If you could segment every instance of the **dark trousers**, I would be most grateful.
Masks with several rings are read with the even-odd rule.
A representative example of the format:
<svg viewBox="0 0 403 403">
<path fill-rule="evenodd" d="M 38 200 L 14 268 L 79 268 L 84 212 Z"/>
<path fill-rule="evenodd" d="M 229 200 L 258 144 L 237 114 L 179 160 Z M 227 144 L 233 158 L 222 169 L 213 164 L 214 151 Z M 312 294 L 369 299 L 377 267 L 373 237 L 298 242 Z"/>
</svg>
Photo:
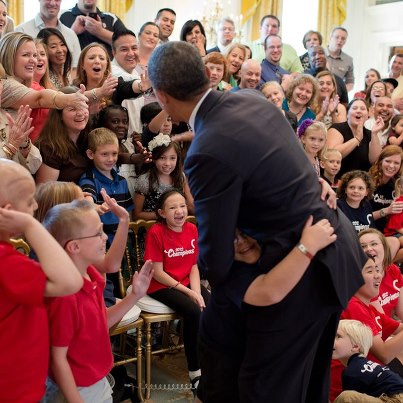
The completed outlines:
<svg viewBox="0 0 403 403">
<path fill-rule="evenodd" d="M 197 345 L 200 317 L 202 312 L 198 305 L 183 293 L 175 289 L 164 288 L 149 295 L 172 309 L 183 318 L 183 333 L 185 352 L 189 371 L 195 371 L 200 369 L 199 355 Z M 205 287 L 201 286 L 201 293 L 206 304 L 210 295 Z"/>
<path fill-rule="evenodd" d="M 245 308 L 239 315 L 238 321 L 234 324 L 234 316 L 226 315 L 220 317 L 223 322 L 227 316 L 233 321 L 224 328 L 234 328 L 236 333 L 241 331 L 245 339 L 243 348 L 224 352 L 214 348 L 209 339 L 201 340 L 202 379 L 199 385 L 198 396 L 205 403 L 235 402 L 248 403 L 280 403 L 284 402 L 297 403 L 328 403 L 328 397 L 330 363 L 336 331 L 341 311 L 327 269 L 319 265 L 311 266 L 296 287 L 278 304 L 265 307 L 256 307 L 244 304 Z M 214 303 L 217 297 L 213 292 L 210 307 L 219 305 Z M 227 339 L 231 340 L 234 335 L 227 330 Z M 202 327 L 209 326 L 206 316 Z"/>
</svg>

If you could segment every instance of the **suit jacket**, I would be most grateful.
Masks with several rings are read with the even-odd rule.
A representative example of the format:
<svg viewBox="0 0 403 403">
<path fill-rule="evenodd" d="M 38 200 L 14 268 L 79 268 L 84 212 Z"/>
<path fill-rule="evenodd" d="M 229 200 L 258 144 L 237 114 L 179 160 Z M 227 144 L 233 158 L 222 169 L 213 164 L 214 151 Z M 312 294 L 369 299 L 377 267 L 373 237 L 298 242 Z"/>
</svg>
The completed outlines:
<svg viewBox="0 0 403 403">
<path fill-rule="evenodd" d="M 216 46 L 210 49 L 208 49 L 206 53 L 208 54 L 212 52 L 217 52 L 221 53 L 221 52 L 218 46 Z"/>
<path fill-rule="evenodd" d="M 316 175 L 296 137 L 280 110 L 270 104 L 256 91 L 246 89 L 235 93 L 211 91 L 200 106 L 195 119 L 195 137 L 187 154 L 185 169 L 195 202 L 196 215 L 199 223 L 199 262 L 201 269 L 205 269 L 209 280 L 213 286 L 225 284 L 231 273 L 234 253 L 233 242 L 236 227 L 264 243 L 264 248 L 261 260 L 261 267 L 264 272 L 268 271 L 284 257 L 298 242 L 306 220 L 312 214 L 315 222 L 326 217 L 334 227 L 338 237 L 336 242 L 318 253 L 311 263 L 314 267 L 328 272 L 329 283 L 324 285 L 334 297 L 332 302 L 345 306 L 350 298 L 362 284 L 361 270 L 367 259 L 363 253 L 354 230 L 350 223 L 341 212 L 332 210 L 320 199 L 320 186 Z"/>
</svg>

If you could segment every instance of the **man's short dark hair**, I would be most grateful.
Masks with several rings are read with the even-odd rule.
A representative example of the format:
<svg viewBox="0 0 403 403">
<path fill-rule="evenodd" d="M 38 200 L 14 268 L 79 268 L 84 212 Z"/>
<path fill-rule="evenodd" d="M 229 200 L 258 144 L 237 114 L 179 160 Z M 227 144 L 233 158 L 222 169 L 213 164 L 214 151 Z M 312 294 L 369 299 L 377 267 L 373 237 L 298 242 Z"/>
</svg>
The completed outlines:
<svg viewBox="0 0 403 403">
<path fill-rule="evenodd" d="M 165 11 L 169 12 L 176 16 L 176 15 L 175 11 L 170 8 L 163 8 L 161 9 L 157 12 L 156 19 L 159 19 L 162 13 Z"/>
<path fill-rule="evenodd" d="M 205 70 L 205 66 L 198 50 L 189 43 L 181 41 L 172 41 L 164 44 L 155 48 L 148 62 L 148 68 L 149 78 L 153 88 L 164 92 L 178 100 L 188 101 L 203 93 L 209 87 L 210 82 Z"/>
<path fill-rule="evenodd" d="M 271 15 L 267 15 L 263 16 L 260 22 L 260 26 L 261 28 L 263 24 L 265 20 L 265 19 L 270 18 L 276 20 L 278 24 L 279 29 L 280 27 L 280 21 L 277 16 Z"/>
<path fill-rule="evenodd" d="M 121 30 L 115 31 L 112 36 L 112 49 L 115 50 L 114 45 L 114 44 L 120 37 L 130 35 L 136 38 L 136 36 L 134 32 L 128 29 L 123 29 Z"/>
<path fill-rule="evenodd" d="M 267 48 L 267 40 L 271 37 L 278 37 L 282 42 L 282 39 L 280 35 L 274 34 L 269 34 L 271 35 L 267 35 L 264 41 L 264 49 L 266 52 Z"/>
</svg>

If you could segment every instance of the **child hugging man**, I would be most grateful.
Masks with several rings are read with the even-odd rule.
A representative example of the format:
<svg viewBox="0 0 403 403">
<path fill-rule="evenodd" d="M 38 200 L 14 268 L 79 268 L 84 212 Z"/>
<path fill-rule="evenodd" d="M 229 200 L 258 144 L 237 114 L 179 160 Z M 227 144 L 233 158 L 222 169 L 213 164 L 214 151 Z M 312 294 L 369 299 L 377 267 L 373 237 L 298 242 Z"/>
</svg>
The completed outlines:
<svg viewBox="0 0 403 403">
<path fill-rule="evenodd" d="M 403 402 L 403 380 L 399 375 L 392 371 L 387 366 L 383 366 L 366 358 L 369 350 L 372 344 L 372 333 L 371 329 L 358 320 L 340 320 L 335 340 L 333 352 L 333 358 L 340 360 L 345 367 L 342 376 L 343 391 L 334 401 L 334 403 L 340 403 L 355 402 L 359 403 L 368 402 L 368 403 L 387 402 L 394 403 Z"/>
<path fill-rule="evenodd" d="M 0 356 L 0 399 L 1 403 L 28 402 L 39 402 L 45 393 L 45 380 L 48 372 L 49 350 L 48 322 L 45 303 L 45 297 L 63 296 L 77 292 L 82 286 L 83 280 L 73 263 L 64 250 L 33 216 L 37 204 L 34 198 L 35 185 L 31 175 L 27 169 L 12 161 L 0 159 L 0 275 L 0 344 L 2 348 Z M 23 235 L 37 254 L 39 264 L 16 251 L 9 242 L 9 238 Z"/>
<path fill-rule="evenodd" d="M 49 304 L 49 319 L 51 352 L 50 367 L 50 375 L 59 388 L 49 401 L 56 402 L 94 402 L 101 403 L 112 402 L 112 390 L 106 378 L 113 365 L 113 361 L 108 329 L 120 320 L 138 300 L 146 294 L 152 276 L 151 261 L 147 261 L 140 272 L 133 275 L 132 291 L 120 302 L 106 310 L 103 299 L 104 279 L 96 269 L 104 261 L 107 235 L 103 232 L 103 225 L 93 204 L 85 200 L 76 200 L 71 203 L 54 206 L 46 215 L 43 224 L 64 248 L 73 261 L 84 280 L 84 284 L 80 291 L 73 295 L 54 299 Z M 123 210 L 117 203 L 102 192 L 106 202 L 109 204 L 111 211 Z M 128 218 L 125 225 L 121 220 L 119 226 L 128 229 Z"/>
</svg>

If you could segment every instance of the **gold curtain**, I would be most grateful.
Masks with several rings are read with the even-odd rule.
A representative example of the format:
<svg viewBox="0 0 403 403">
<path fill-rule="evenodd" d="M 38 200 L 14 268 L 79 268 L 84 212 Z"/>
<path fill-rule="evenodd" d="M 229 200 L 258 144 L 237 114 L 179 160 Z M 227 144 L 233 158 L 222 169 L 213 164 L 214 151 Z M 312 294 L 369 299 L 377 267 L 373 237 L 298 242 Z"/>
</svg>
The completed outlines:
<svg viewBox="0 0 403 403">
<path fill-rule="evenodd" d="M 346 12 L 347 0 L 319 0 L 318 7 L 318 31 L 322 33 L 323 39 L 323 44 L 325 47 L 328 43 L 329 35 L 332 29 L 336 26 L 341 26 L 346 18 Z"/>
<path fill-rule="evenodd" d="M 7 3 L 8 4 L 7 11 L 8 15 L 13 18 L 14 22 L 15 22 L 15 26 L 23 22 L 24 22 L 24 0 L 8 0 Z"/>
<path fill-rule="evenodd" d="M 125 20 L 126 14 L 127 12 L 133 4 L 134 0 L 100 0 L 97 2 L 97 6 L 101 11 L 110 12 L 114 14 L 120 18 L 123 22 Z"/>
<path fill-rule="evenodd" d="M 251 30 L 251 39 L 254 40 L 259 38 L 260 21 L 263 16 L 269 14 L 277 16 L 281 22 L 282 6 L 282 0 L 259 0 L 255 1 L 251 0 L 242 0 L 241 8 L 241 12 L 243 16 L 244 23 L 251 19 L 252 23 Z"/>
</svg>

